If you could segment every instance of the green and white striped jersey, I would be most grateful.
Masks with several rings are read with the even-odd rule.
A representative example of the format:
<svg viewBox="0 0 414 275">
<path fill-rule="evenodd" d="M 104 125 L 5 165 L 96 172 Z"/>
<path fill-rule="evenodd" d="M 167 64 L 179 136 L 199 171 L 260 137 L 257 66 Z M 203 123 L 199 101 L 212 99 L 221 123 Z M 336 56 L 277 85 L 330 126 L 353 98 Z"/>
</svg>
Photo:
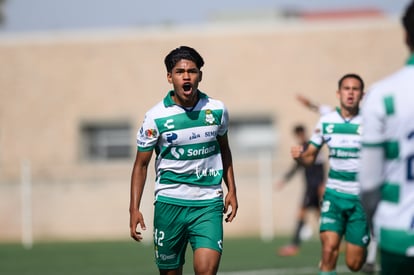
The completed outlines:
<svg viewBox="0 0 414 275">
<path fill-rule="evenodd" d="M 360 185 L 356 178 L 360 163 L 359 158 L 361 143 L 361 116 L 358 115 L 349 120 L 343 118 L 340 113 L 340 109 L 336 107 L 336 110 L 324 115 L 320 118 L 310 139 L 310 143 L 319 148 L 326 144 L 329 149 L 329 172 L 326 187 L 335 191 L 340 195 L 344 197 L 355 197 L 359 195 L 360 189 Z"/>
<path fill-rule="evenodd" d="M 216 137 L 227 134 L 228 122 L 228 111 L 222 102 L 211 98 L 199 91 L 199 100 L 193 108 L 187 109 L 175 104 L 171 96 L 174 91 L 170 91 L 165 98 L 146 113 L 144 121 L 137 135 L 137 151 L 146 151 L 155 150 L 156 154 L 155 165 L 156 173 L 155 200 L 168 203 L 192 206 L 207 205 L 216 200 L 222 200 L 223 192 L 221 184 L 223 173 L 223 168 L 219 144 Z"/>
<path fill-rule="evenodd" d="M 372 86 L 364 100 L 362 110 L 364 129 L 362 142 L 363 146 L 363 165 L 360 179 L 362 191 L 368 191 L 376 189 L 381 191 L 381 200 L 376 210 L 374 218 L 375 233 L 378 237 L 380 248 L 395 253 L 414 257 L 414 55 L 412 55 L 405 67 L 388 77 Z"/>
</svg>

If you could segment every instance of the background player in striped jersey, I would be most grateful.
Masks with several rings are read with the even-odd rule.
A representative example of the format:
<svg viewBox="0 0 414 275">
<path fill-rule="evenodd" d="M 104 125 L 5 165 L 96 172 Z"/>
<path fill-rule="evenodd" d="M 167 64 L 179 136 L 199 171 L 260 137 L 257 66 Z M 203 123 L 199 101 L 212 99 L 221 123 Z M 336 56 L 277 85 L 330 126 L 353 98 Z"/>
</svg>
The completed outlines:
<svg viewBox="0 0 414 275">
<path fill-rule="evenodd" d="M 227 213 L 226 222 L 230 222 L 235 218 L 238 207 L 231 152 L 229 147 L 227 135 L 228 125 L 228 111 L 222 102 L 209 97 L 197 89 L 202 77 L 201 68 L 204 64 L 203 58 L 193 48 L 182 46 L 171 51 L 164 60 L 167 71 L 167 79 L 174 89 L 169 91 L 163 100 L 157 104 L 146 113 L 144 121 L 137 135 L 137 152 L 131 179 L 130 220 L 130 236 L 138 242 L 142 239 L 137 227 L 146 228 L 143 216 L 140 210 L 140 203 L 147 175 L 147 169 L 154 150 L 156 154 L 155 166 L 156 172 L 154 216 L 154 244 L 156 263 L 161 274 L 175 275 L 182 274 L 187 244 L 190 243 L 193 249 L 194 269 L 195 274 L 217 274 L 222 251 L 223 239 L 223 213 Z M 227 193 L 223 201 L 222 179 L 227 187 Z"/>
<path fill-rule="evenodd" d="M 322 247 L 322 258 L 320 264 L 320 274 L 336 274 L 335 270 L 342 236 L 345 236 L 346 246 L 346 264 L 353 271 L 358 271 L 362 266 L 365 260 L 367 246 L 369 242 L 369 230 L 365 214 L 359 198 L 360 185 L 357 179 L 357 172 L 359 168 L 359 160 L 361 124 L 361 117 L 359 113 L 359 103 L 363 96 L 364 84 L 360 76 L 353 74 L 346 74 L 339 80 L 337 94 L 340 105 L 336 110 L 321 117 L 310 140 L 310 144 L 304 152 L 302 146 L 294 146 L 291 150 L 292 157 L 304 165 L 309 165 L 313 163 L 321 147 L 325 144 L 329 147 L 329 172 L 321 209 L 320 236 Z"/>
<path fill-rule="evenodd" d="M 375 214 L 373 222 L 375 234 L 379 243 L 381 257 L 381 274 L 412 274 L 414 270 L 414 2 L 411 2 L 404 13 L 402 20 L 406 37 L 406 42 L 410 51 L 410 56 L 405 66 L 397 72 L 374 84 L 369 91 L 363 104 L 362 113 L 364 126 L 363 137 L 363 143 L 360 178 L 362 189 L 362 202 L 370 219 Z"/>
<path fill-rule="evenodd" d="M 371 226 L 371 239 L 367 250 L 367 254 L 366 261 L 362 267 L 361 271 L 368 274 L 371 274 L 375 272 L 377 268 L 376 266 L 377 250 L 378 245 L 375 237 L 373 233 L 373 229 Z M 331 106 L 317 103 L 306 97 L 300 94 L 298 94 L 296 98 L 301 104 L 312 111 L 317 112 L 321 115 L 331 112 L 333 109 Z M 344 250 L 342 243 L 341 245 L 340 251 Z"/>
</svg>

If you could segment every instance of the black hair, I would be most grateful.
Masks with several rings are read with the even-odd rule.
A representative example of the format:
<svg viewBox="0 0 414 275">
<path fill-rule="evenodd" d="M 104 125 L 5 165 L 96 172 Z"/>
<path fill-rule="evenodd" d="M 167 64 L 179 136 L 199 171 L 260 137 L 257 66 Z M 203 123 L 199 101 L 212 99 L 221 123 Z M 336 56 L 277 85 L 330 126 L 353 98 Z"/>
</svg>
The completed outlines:
<svg viewBox="0 0 414 275">
<path fill-rule="evenodd" d="M 362 78 L 358 75 L 353 73 L 348 73 L 350 74 L 347 74 L 341 77 L 339 81 L 338 82 L 338 89 L 340 89 L 344 80 L 348 78 L 352 78 L 356 79 L 360 82 L 361 86 L 361 90 L 363 93 L 364 89 L 364 82 Z"/>
<path fill-rule="evenodd" d="M 294 134 L 300 134 L 305 132 L 305 127 L 301 124 L 299 124 L 295 126 L 293 130 Z"/>
<path fill-rule="evenodd" d="M 164 61 L 167 71 L 167 72 L 171 72 L 174 67 L 179 61 L 183 59 L 193 61 L 196 65 L 199 70 L 204 65 L 204 61 L 200 54 L 194 49 L 190 47 L 186 46 L 180 46 L 180 47 L 173 50 L 165 57 Z"/>
<path fill-rule="evenodd" d="M 414 1 L 411 1 L 411 2 L 407 7 L 403 16 L 402 17 L 402 23 L 407 34 L 407 43 L 411 50 L 414 50 Z"/>
</svg>

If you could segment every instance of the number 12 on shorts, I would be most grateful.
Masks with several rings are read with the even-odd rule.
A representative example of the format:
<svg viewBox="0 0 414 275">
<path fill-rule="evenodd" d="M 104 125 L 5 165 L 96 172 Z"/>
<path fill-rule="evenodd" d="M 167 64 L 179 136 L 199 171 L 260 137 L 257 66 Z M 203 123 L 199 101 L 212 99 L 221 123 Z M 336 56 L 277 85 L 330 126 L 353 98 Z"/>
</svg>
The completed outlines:
<svg viewBox="0 0 414 275">
<path fill-rule="evenodd" d="M 158 229 L 155 229 L 154 232 L 154 240 L 155 244 L 159 246 L 163 246 L 163 242 L 162 242 L 165 236 L 165 235 L 164 231 L 158 231 Z"/>
</svg>

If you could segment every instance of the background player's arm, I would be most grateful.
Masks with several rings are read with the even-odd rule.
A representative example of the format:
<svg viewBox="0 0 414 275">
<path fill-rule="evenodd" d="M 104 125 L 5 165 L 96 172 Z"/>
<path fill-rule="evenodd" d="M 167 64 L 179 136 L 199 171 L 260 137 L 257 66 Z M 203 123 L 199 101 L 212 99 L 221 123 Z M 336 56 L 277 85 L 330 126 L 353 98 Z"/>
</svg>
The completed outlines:
<svg viewBox="0 0 414 275">
<path fill-rule="evenodd" d="M 138 223 L 143 231 L 146 227 L 142 213 L 139 209 L 147 175 L 147 171 L 148 167 L 153 151 L 152 151 L 143 152 L 137 151 L 136 157 L 133 168 L 131 179 L 130 202 L 130 206 L 129 210 L 130 214 L 130 233 L 131 237 L 137 241 L 141 241 L 142 239 L 141 233 L 137 231 Z"/>
<path fill-rule="evenodd" d="M 223 179 L 227 188 L 227 193 L 225 197 L 224 206 L 224 213 L 227 213 L 230 205 L 231 209 L 231 212 L 227 214 L 225 221 L 230 223 L 234 219 L 237 213 L 238 207 L 238 203 L 237 198 L 235 181 L 234 177 L 234 173 L 231 150 L 229 146 L 227 134 L 217 137 L 220 147 L 222 159 L 223 167 Z"/>
<path fill-rule="evenodd" d="M 291 167 L 285 174 L 283 177 L 283 178 L 276 182 L 275 188 L 278 190 L 282 188 L 296 173 L 302 166 L 297 162 L 294 162 L 294 163 Z"/>
<path fill-rule="evenodd" d="M 310 100 L 310 99 L 302 95 L 298 94 L 296 97 L 297 100 L 304 106 L 310 110 L 317 112 L 321 115 L 327 114 L 328 113 L 332 111 L 333 109 L 331 106 L 323 104 L 319 104 Z"/>
<path fill-rule="evenodd" d="M 315 162 L 317 154 L 319 153 L 319 148 L 318 148 L 314 145 L 311 142 L 307 147 L 305 151 L 303 151 L 303 146 L 299 145 L 291 147 L 291 156 L 297 161 L 301 164 L 308 166 L 313 164 Z"/>
<path fill-rule="evenodd" d="M 285 182 L 288 182 L 296 173 L 301 167 L 299 163 L 295 162 L 292 166 L 286 173 L 283 178 L 284 183 Z"/>
<path fill-rule="evenodd" d="M 313 111 L 318 112 L 319 110 L 319 105 L 317 103 L 313 102 L 308 98 L 300 94 L 299 93 L 296 97 L 297 100 L 303 105 L 307 108 Z"/>
</svg>

